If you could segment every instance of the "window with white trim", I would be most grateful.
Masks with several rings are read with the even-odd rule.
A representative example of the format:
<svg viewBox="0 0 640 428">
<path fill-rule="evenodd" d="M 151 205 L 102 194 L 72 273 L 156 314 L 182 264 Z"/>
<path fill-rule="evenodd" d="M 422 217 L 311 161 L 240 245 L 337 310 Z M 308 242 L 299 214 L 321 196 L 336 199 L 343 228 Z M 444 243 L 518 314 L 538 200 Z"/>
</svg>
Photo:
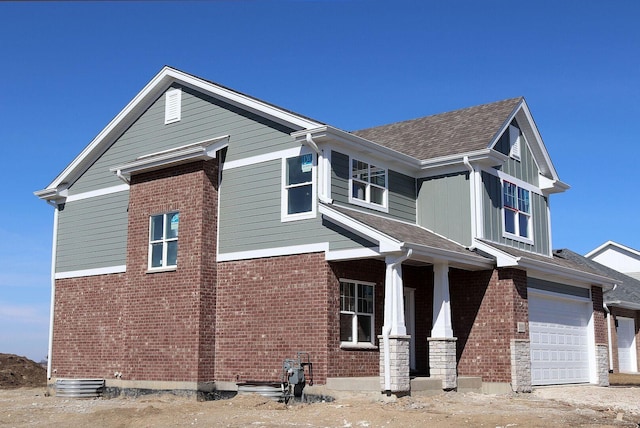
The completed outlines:
<svg viewBox="0 0 640 428">
<path fill-rule="evenodd" d="M 179 217 L 179 212 L 174 211 L 167 213 L 150 216 L 149 237 L 149 261 L 148 266 L 150 270 L 154 269 L 171 268 L 177 266 L 178 239 Z"/>
<path fill-rule="evenodd" d="M 532 240 L 532 231 L 531 223 L 532 219 L 531 210 L 530 191 L 516 185 L 507 181 L 503 181 L 503 207 L 504 229 L 505 235 L 511 235 L 518 238 L 524 238 L 528 240 Z"/>
<path fill-rule="evenodd" d="M 350 194 L 350 202 L 358 204 L 365 204 L 374 208 L 385 208 L 387 205 L 387 187 L 388 183 L 387 176 L 387 170 L 357 159 L 351 157 Z"/>
<path fill-rule="evenodd" d="M 182 91 L 179 89 L 169 89 L 165 94 L 165 124 L 168 124 L 180 121 L 181 119 L 181 95 Z"/>
<path fill-rule="evenodd" d="M 340 339 L 342 344 L 374 344 L 374 330 L 375 326 L 374 317 L 374 284 L 348 280 L 340 280 Z"/>
<path fill-rule="evenodd" d="M 283 159 L 283 179 L 282 202 L 282 216 L 283 220 L 293 220 L 314 217 L 316 202 L 314 196 L 314 190 L 315 186 L 314 173 L 315 160 L 313 153 L 304 153 L 300 155 Z"/>
</svg>

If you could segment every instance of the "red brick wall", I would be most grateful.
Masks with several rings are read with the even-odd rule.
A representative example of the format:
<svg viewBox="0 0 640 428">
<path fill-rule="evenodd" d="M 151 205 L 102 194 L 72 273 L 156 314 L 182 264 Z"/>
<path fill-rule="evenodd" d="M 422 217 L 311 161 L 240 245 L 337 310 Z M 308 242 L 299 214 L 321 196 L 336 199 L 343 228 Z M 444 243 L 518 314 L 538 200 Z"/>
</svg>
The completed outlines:
<svg viewBox="0 0 640 428">
<path fill-rule="evenodd" d="M 500 269 L 489 271 L 472 272 L 451 269 L 449 276 L 454 335 L 458 338 L 457 346 L 458 374 L 462 376 L 481 376 L 485 382 L 511 382 L 511 360 L 510 343 L 512 338 L 528 339 L 528 332 L 517 334 L 517 322 L 528 324 L 528 307 L 526 285 L 526 272 L 515 269 Z"/>
<path fill-rule="evenodd" d="M 384 320 L 384 286 L 386 265 L 383 261 L 373 260 L 358 260 L 345 262 L 329 262 L 330 274 L 328 280 L 329 287 L 328 354 L 329 365 L 327 372 L 327 377 L 379 376 L 379 350 L 353 350 L 340 348 L 340 325 L 339 321 L 340 305 L 340 289 L 339 282 L 340 278 L 375 283 L 375 331 L 375 344 L 379 346 L 377 336 L 381 333 Z"/>
<path fill-rule="evenodd" d="M 601 287 L 591 286 L 591 292 L 593 305 L 594 317 L 595 343 L 600 344 L 607 345 L 608 341 L 607 332 L 606 313 L 603 307 L 603 292 Z"/>
<path fill-rule="evenodd" d="M 215 378 L 219 381 L 281 381 L 283 359 L 295 357 L 297 351 L 310 352 L 316 381 L 324 384 L 327 371 L 327 355 L 329 304 L 329 295 L 327 283 L 327 265 L 324 259 L 324 253 L 305 254 L 249 260 L 223 262 L 218 264 L 218 277 L 216 329 L 216 363 Z"/>
<path fill-rule="evenodd" d="M 216 266 L 215 261 L 217 194 L 217 159 L 206 162 L 199 162 L 133 177 L 130 190 L 127 266 L 127 274 L 88 277 L 57 281 L 54 341 L 52 364 L 56 377 L 112 377 L 115 371 L 121 372 L 124 380 L 201 381 L 213 380 L 214 367 L 215 295 Z M 173 272 L 147 273 L 149 216 L 177 209 L 180 213 L 178 268 Z"/>
</svg>

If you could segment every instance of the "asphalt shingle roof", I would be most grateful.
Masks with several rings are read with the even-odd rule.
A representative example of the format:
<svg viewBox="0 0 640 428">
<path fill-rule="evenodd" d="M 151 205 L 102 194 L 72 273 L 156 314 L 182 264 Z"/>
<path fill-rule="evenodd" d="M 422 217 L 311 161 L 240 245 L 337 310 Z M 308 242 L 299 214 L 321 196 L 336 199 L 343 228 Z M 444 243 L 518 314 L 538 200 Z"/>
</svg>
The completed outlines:
<svg viewBox="0 0 640 428">
<path fill-rule="evenodd" d="M 488 148 L 493 139 L 517 106 L 523 101 L 522 96 L 492 103 L 475 106 L 453 111 L 361 130 L 351 132 L 353 134 L 418 159 L 424 160 L 448 155 L 464 153 Z"/>
<path fill-rule="evenodd" d="M 589 259 L 568 249 L 562 249 L 553 251 L 555 256 L 564 258 L 572 261 L 582 266 L 587 266 L 603 275 L 613 279 L 617 282 L 617 288 L 604 292 L 604 297 L 605 303 L 618 301 L 636 304 L 640 304 L 640 281 L 634 278 Z"/>
</svg>

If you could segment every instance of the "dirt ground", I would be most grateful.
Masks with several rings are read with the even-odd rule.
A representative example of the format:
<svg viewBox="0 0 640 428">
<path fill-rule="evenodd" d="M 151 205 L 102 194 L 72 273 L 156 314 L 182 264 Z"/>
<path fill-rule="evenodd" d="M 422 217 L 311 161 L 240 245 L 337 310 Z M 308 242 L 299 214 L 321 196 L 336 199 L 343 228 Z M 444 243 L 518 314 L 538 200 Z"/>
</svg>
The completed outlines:
<svg viewBox="0 0 640 428">
<path fill-rule="evenodd" d="M 27 362 L 0 354 L 0 426 L 16 427 L 57 426 L 84 428 L 88 426 L 113 427 L 326 427 L 400 427 L 405 428 L 430 426 L 514 427 L 581 426 L 640 427 L 640 375 L 612 375 L 611 382 L 619 384 L 632 384 L 636 386 L 602 388 L 593 386 L 577 386 L 536 388 L 532 394 L 489 395 L 453 392 L 424 397 L 405 397 L 394 400 L 385 400 L 379 395 L 346 395 L 331 402 L 285 405 L 257 395 L 239 395 L 232 399 L 205 402 L 169 395 L 156 395 L 134 398 L 98 399 L 70 399 L 46 396 L 44 386 L 15 388 L 18 382 L 8 382 L 17 379 L 31 383 L 30 377 L 22 374 L 20 370 L 36 373 L 34 368 Z"/>
</svg>

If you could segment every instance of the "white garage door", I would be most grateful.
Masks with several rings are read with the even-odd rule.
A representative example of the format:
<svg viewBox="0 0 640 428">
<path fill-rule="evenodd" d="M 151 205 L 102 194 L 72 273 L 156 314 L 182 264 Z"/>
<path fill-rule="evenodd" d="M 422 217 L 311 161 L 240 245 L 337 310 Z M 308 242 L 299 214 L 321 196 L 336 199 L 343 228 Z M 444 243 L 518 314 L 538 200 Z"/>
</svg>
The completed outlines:
<svg viewBox="0 0 640 428">
<path fill-rule="evenodd" d="M 637 371 L 636 355 L 635 348 L 635 328 L 633 319 L 619 317 L 617 318 L 618 324 L 617 332 L 618 348 L 618 352 L 619 372 L 633 372 Z"/>
<path fill-rule="evenodd" d="M 545 385 L 589 382 L 588 324 L 590 316 L 590 302 L 578 301 L 544 295 L 529 289 L 529 321 L 532 381 L 532 385 Z"/>
</svg>

